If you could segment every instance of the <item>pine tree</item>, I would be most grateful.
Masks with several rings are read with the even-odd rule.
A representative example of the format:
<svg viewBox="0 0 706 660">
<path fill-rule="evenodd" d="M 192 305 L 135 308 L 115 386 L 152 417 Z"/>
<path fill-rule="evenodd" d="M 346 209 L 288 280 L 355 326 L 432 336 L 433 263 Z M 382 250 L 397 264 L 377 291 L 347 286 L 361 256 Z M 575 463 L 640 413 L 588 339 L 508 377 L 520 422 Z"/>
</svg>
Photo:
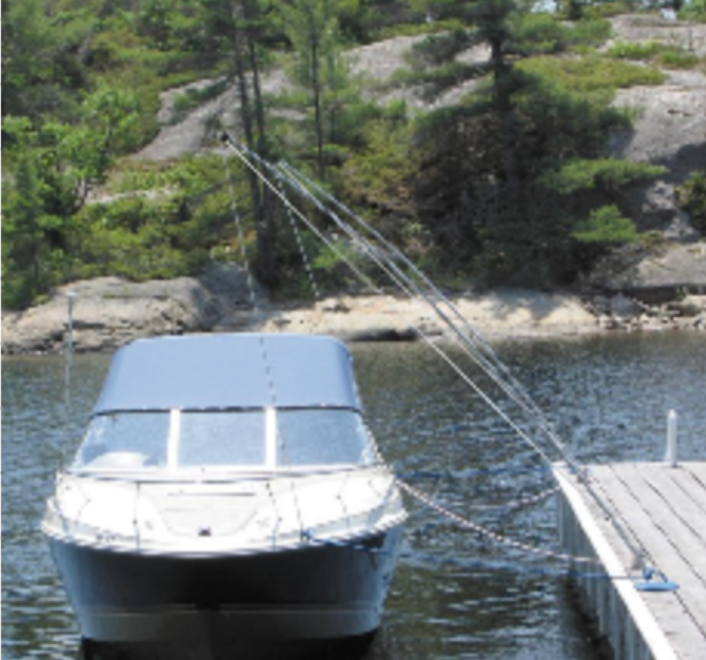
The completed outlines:
<svg viewBox="0 0 706 660">
<path fill-rule="evenodd" d="M 320 179 L 326 179 L 326 145 L 338 142 L 341 129 L 341 120 L 351 93 L 350 72 L 342 54 L 337 15 L 339 8 L 339 0 L 293 0 L 291 4 L 282 6 L 285 30 L 294 50 L 294 64 L 291 68 L 290 75 L 295 85 L 304 91 L 307 97 L 307 105 L 313 113 L 313 133 L 316 151 L 317 172 Z"/>
<path fill-rule="evenodd" d="M 258 45 L 267 29 L 266 19 L 271 4 L 262 0 L 202 0 L 207 31 L 215 47 L 229 59 L 231 76 L 235 83 L 239 98 L 239 108 L 244 140 L 248 149 L 259 152 L 264 157 L 268 156 L 268 140 L 263 96 L 260 83 L 262 59 L 258 51 Z M 263 187 L 256 174 L 248 169 L 247 174 L 250 188 L 251 202 L 257 233 L 257 256 L 255 262 L 255 269 L 259 280 L 267 285 L 275 285 L 277 280 L 275 261 L 275 239 L 270 191 Z"/>
<path fill-rule="evenodd" d="M 417 138 L 422 150 L 422 167 L 417 180 L 417 197 L 425 203 L 425 219 L 450 268 L 467 270 L 471 260 L 488 283 L 543 283 L 570 278 L 576 271 L 582 241 L 591 243 L 591 255 L 596 254 L 599 241 L 630 240 L 634 233 L 626 230 L 629 225 L 622 216 L 620 190 L 655 174 L 651 169 L 629 168 L 621 161 L 605 161 L 608 128 L 626 120 L 594 97 L 564 88 L 559 81 L 540 74 L 547 58 L 535 58 L 533 68 L 521 60 L 528 55 L 560 52 L 570 44 L 571 32 L 549 16 L 524 11 L 512 0 L 475 0 L 451 2 L 429 0 L 429 8 L 438 10 L 438 17 L 456 19 L 458 27 L 433 36 L 416 48 L 415 59 L 421 74 L 410 79 L 421 82 L 435 95 L 463 81 L 478 77 L 482 80 L 461 104 L 433 112 L 419 122 Z M 457 56 L 477 43 L 487 45 L 487 58 L 470 62 Z M 580 171 L 586 183 L 568 196 L 558 183 Z"/>
<path fill-rule="evenodd" d="M 427 98 L 437 97 L 450 88 L 471 80 L 489 80 L 468 102 L 453 108 L 439 110 L 421 123 L 419 135 L 427 155 L 424 170 L 419 179 L 421 196 L 433 201 L 430 211 L 440 220 L 433 220 L 433 229 L 444 247 L 464 261 L 479 248 L 487 224 L 507 222 L 515 210 L 522 206 L 522 184 L 517 152 L 519 142 L 517 122 L 511 98 L 522 82 L 513 70 L 511 58 L 515 51 L 510 21 L 517 9 L 513 0 L 429 0 L 425 2 L 430 20 L 455 20 L 457 27 L 431 36 L 414 48 L 411 59 L 414 72 L 409 79 L 411 83 L 423 85 Z M 471 61 L 460 60 L 458 56 L 473 47 L 487 46 L 488 58 Z M 463 244 L 467 249 L 457 250 Z"/>
</svg>

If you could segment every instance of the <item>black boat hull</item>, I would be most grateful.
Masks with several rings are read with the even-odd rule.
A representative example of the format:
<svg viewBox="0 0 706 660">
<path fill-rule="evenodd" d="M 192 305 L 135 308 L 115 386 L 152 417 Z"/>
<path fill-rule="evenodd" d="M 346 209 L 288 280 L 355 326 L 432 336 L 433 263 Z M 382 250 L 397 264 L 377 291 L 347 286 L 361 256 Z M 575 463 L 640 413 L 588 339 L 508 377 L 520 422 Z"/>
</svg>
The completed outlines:
<svg viewBox="0 0 706 660">
<path fill-rule="evenodd" d="M 81 545 L 50 537 L 51 551 L 78 619 L 83 638 L 99 642 L 138 644 L 165 643 L 200 647 L 319 642 L 371 635 L 379 626 L 385 597 L 391 580 L 402 527 L 397 527 L 345 544 L 326 544 L 315 542 L 288 550 L 271 550 L 258 553 L 209 556 L 182 556 L 175 554 L 148 554 Z"/>
</svg>

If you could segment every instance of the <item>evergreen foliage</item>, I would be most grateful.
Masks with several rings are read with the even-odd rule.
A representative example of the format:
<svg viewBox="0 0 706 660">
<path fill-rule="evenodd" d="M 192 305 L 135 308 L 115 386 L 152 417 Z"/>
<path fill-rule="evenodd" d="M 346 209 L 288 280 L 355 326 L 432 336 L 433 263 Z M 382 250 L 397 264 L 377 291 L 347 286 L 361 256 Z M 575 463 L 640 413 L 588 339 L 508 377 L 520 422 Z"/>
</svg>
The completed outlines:
<svg viewBox="0 0 706 660">
<path fill-rule="evenodd" d="M 341 147 L 349 147 L 355 142 L 371 108 L 361 98 L 359 81 L 352 76 L 350 65 L 343 56 L 339 18 L 340 0 L 295 0 L 289 5 L 281 5 L 286 34 L 292 46 L 293 57 L 289 70 L 289 75 L 297 90 L 301 91 L 301 96 L 291 95 L 290 99 L 300 99 L 299 108 L 304 110 L 305 117 L 304 126 L 309 130 L 303 141 L 315 145 L 315 169 L 319 178 L 325 181 L 329 163 L 339 161 L 337 154 Z M 350 7 L 352 3 L 346 2 L 344 8 Z"/>
<path fill-rule="evenodd" d="M 36 130 L 28 118 L 6 117 L 3 122 L 4 148 L 13 175 L 3 176 L 3 303 L 14 306 L 30 301 L 63 275 L 61 266 L 69 266 L 74 257 L 70 245 L 77 234 L 76 217 L 92 189 L 104 180 L 116 154 L 132 146 L 131 127 L 136 119 L 134 100 L 130 92 L 102 87 L 86 97 L 80 107 L 79 123 L 74 125 L 48 120 Z"/>
<path fill-rule="evenodd" d="M 706 0 L 692 0 L 689 2 L 685 2 L 678 11 L 678 15 L 681 20 L 687 20 L 702 23 L 706 22 Z"/>
<path fill-rule="evenodd" d="M 581 243 L 585 244 L 602 246 L 619 245 L 636 241 L 638 234 L 635 224 L 632 220 L 624 217 L 615 205 L 609 205 L 592 210 L 588 219 L 577 224 L 571 235 Z"/>
<path fill-rule="evenodd" d="M 706 172 L 693 172 L 682 186 L 677 190 L 679 203 L 689 215 L 693 226 L 702 233 L 706 232 Z"/>
<path fill-rule="evenodd" d="M 136 279 L 194 274 L 211 261 L 237 259 L 244 246 L 261 280 L 291 295 L 302 293 L 298 249 L 286 217 L 252 174 L 230 162 L 246 246 L 240 245 L 222 156 L 201 155 L 151 165 L 127 158 L 156 136 L 160 91 L 198 80 L 212 81 L 181 93 L 175 100 L 173 123 L 230 86 L 236 90 L 240 115 L 239 140 L 269 159 L 284 157 L 317 177 L 436 276 L 473 278 L 482 283 L 552 284 L 569 282 L 605 250 L 637 238 L 623 201 L 625 190 L 660 173 L 659 168 L 607 158 L 608 131 L 629 126 L 629 117 L 609 106 L 616 88 L 662 83 L 665 75 L 653 67 L 698 66 L 692 54 L 658 44 L 616 44 L 604 55 L 595 50 L 610 37 L 610 23 L 599 15 L 607 8 L 567 0 L 556 15 L 537 11 L 521 0 L 142 0 L 8 0 L 2 4 L 3 219 L 2 240 L 3 306 L 20 308 L 41 299 L 56 284 L 76 278 L 111 274 Z M 412 114 L 402 101 L 382 108 L 365 96 L 365 80 L 354 77 L 343 49 L 393 33 L 426 34 L 410 54 L 410 72 L 399 79 L 434 100 L 458 84 L 469 83 L 470 94 L 454 106 Z M 326 286 L 350 285 L 339 257 L 304 233 L 302 237 L 313 266 Z M 704 229 L 704 173 L 695 173 L 680 190 L 680 201 L 698 228 Z M 294 89 L 274 100 L 263 92 L 261 77 L 269 68 L 284 63 Z M 681 14 L 699 20 L 704 0 L 694 0 L 681 6 Z M 467 57 L 475 47 L 487 57 Z"/>
<path fill-rule="evenodd" d="M 618 42 L 607 51 L 609 56 L 621 59 L 648 61 L 665 68 L 693 68 L 699 64 L 700 58 L 693 53 L 676 46 L 653 41 L 632 43 Z"/>
<path fill-rule="evenodd" d="M 542 284 L 569 280 L 601 250 L 582 250 L 582 243 L 604 246 L 634 239 L 621 214 L 613 205 L 623 189 L 660 173 L 662 169 L 604 158 L 609 129 L 626 124 L 628 118 L 608 106 L 614 89 L 633 84 L 655 84 L 664 80 L 660 72 L 598 57 L 551 57 L 546 54 L 565 52 L 572 47 L 570 33 L 548 16 L 521 13 L 520 7 L 505 3 L 483 3 L 484 21 L 477 30 L 468 30 L 452 37 L 431 37 L 415 53 L 428 65 L 444 71 L 448 60 L 471 43 L 487 43 L 491 52 L 490 61 L 464 66 L 467 77 L 486 74 L 481 85 L 463 104 L 438 111 L 420 121 L 418 130 L 422 167 L 416 181 L 419 212 L 438 249 L 438 262 L 453 272 L 472 269 L 487 284 L 507 283 Z M 478 3 L 457 3 L 454 7 L 466 4 L 473 15 L 480 9 Z M 427 84 L 432 79 L 427 69 L 422 80 Z"/>
</svg>

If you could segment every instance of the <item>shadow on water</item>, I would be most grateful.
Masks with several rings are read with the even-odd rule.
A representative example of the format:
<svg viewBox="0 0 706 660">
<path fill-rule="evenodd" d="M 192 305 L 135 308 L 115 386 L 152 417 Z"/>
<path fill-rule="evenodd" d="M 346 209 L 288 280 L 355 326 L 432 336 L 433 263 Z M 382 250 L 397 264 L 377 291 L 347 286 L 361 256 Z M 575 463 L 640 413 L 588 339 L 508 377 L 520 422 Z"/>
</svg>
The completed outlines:
<svg viewBox="0 0 706 660">
<path fill-rule="evenodd" d="M 88 640 L 81 640 L 78 656 L 80 660 L 273 660 L 373 660 L 372 649 L 381 633 L 334 642 L 313 642 L 283 645 L 271 644 L 258 644 L 227 646 L 215 644 L 186 646 L 154 645 L 147 644 L 121 645 L 97 644 Z M 375 660 L 385 660 L 385 655 L 374 655 Z"/>
<path fill-rule="evenodd" d="M 386 605 L 383 625 L 367 650 L 353 646 L 328 651 L 328 657 L 366 660 L 595 660 L 601 656 L 585 620 L 578 614 L 561 567 L 490 544 L 439 519 L 436 513 L 408 501 L 410 513 L 401 557 Z M 352 351 L 367 417 L 385 457 L 407 481 L 470 519 L 532 546 L 554 546 L 556 533 L 552 498 L 526 509 L 484 508 L 540 493 L 551 485 L 546 469 L 454 374 L 421 346 L 410 344 L 352 346 Z M 543 341 L 507 342 L 495 347 L 582 461 L 662 460 L 666 412 L 672 407 L 680 412 L 679 453 L 682 460 L 706 460 L 706 411 L 702 400 L 706 374 L 706 339 L 697 333 Z M 110 356 L 80 356 L 75 357 L 70 411 L 65 406 L 62 358 L 3 358 L 2 477 L 2 561 L 3 660 L 87 660 L 88 644 L 81 648 L 75 621 L 38 528 L 46 498 L 52 492 L 61 449 L 71 456 L 103 380 Z M 217 649 L 191 656 L 196 660 L 250 657 Z"/>
</svg>

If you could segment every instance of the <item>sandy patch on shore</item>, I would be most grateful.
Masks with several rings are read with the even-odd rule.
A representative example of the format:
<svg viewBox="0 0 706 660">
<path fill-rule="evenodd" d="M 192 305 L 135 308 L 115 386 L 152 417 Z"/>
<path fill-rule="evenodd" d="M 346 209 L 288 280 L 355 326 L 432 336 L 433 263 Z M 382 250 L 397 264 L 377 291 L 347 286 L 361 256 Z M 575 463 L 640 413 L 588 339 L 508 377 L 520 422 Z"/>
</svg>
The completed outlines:
<svg viewBox="0 0 706 660">
<path fill-rule="evenodd" d="M 453 308 L 443 301 L 435 302 L 439 315 L 433 307 L 421 300 L 412 300 L 386 296 L 353 297 L 347 296 L 329 298 L 309 306 L 273 311 L 264 309 L 260 318 L 255 320 L 251 327 L 260 330 L 331 334 L 350 341 L 397 339 L 416 339 L 424 335 L 435 337 L 449 335 L 449 330 L 443 320 L 442 315 L 453 319 L 462 325 L 468 325 L 481 334 L 491 337 L 567 335 L 591 333 L 599 330 L 596 318 L 575 296 L 509 289 L 495 291 L 483 296 L 458 296 L 452 300 Z M 230 324 L 226 318 L 220 327 L 227 330 Z"/>
</svg>

